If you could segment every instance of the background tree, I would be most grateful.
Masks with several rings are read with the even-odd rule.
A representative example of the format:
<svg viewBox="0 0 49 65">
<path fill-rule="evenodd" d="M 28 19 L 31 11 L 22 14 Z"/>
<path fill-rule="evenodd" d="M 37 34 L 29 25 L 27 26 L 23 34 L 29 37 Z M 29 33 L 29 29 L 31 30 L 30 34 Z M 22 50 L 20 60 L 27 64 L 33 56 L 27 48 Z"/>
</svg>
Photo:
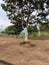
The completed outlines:
<svg viewBox="0 0 49 65">
<path fill-rule="evenodd" d="M 15 34 L 15 30 L 13 26 L 9 26 L 3 31 L 1 32 L 4 33 L 5 33 L 9 35 L 14 35 Z"/>
</svg>

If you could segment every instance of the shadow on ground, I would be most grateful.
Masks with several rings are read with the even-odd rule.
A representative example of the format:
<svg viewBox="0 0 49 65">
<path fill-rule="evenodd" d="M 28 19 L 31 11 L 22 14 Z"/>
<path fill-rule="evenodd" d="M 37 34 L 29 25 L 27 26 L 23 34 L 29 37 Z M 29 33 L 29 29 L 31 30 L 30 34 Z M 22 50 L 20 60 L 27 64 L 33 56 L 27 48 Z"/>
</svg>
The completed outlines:
<svg viewBox="0 0 49 65">
<path fill-rule="evenodd" d="M 3 60 L 0 60 L 0 65 L 15 65 L 13 64 L 12 64 Z"/>
</svg>

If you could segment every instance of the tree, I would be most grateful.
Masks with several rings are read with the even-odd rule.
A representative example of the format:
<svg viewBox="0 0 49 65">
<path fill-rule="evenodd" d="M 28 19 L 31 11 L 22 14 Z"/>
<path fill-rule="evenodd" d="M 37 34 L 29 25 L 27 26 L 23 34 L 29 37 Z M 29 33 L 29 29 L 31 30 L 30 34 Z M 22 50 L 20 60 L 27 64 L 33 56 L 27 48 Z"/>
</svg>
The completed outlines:
<svg viewBox="0 0 49 65">
<path fill-rule="evenodd" d="M 43 23 L 41 26 L 41 31 L 49 32 L 49 22 L 45 22 L 47 23 Z"/>
<path fill-rule="evenodd" d="M 36 26 L 28 26 L 28 34 L 32 34 L 33 32 L 37 32 L 37 30 Z"/>
<path fill-rule="evenodd" d="M 7 33 L 5 34 L 11 35 L 9 34 L 14 35 L 15 33 L 15 31 L 13 26 L 10 26 L 6 27 L 7 28 L 3 31 L 1 32 L 3 33 Z"/>
<path fill-rule="evenodd" d="M 7 15 L 11 21 L 11 23 L 13 23 L 14 25 L 18 24 L 18 26 L 17 27 L 19 27 L 19 25 L 21 25 L 20 27 L 21 27 L 21 30 L 22 30 L 22 28 L 25 28 L 26 27 L 26 30 L 28 25 L 33 25 L 33 26 L 36 25 L 37 26 L 38 31 L 40 33 L 40 25 L 41 23 L 44 22 L 44 21 L 47 22 L 48 21 L 47 17 L 49 15 L 49 0 L 3 0 L 6 3 L 2 4 L 2 7 L 6 11 Z M 21 21 L 19 22 L 19 21 Z M 21 23 L 20 22 L 21 22 Z M 20 23 L 20 24 L 19 23 Z M 26 36 L 27 36 L 27 35 Z"/>
</svg>

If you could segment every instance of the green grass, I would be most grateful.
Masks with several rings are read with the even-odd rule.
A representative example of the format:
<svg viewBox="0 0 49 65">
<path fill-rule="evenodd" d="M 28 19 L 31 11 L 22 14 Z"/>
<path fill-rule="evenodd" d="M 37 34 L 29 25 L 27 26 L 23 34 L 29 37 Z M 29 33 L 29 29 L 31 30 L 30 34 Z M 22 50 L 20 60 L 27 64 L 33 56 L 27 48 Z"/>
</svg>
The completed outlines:
<svg viewBox="0 0 49 65">
<path fill-rule="evenodd" d="M 33 33 L 28 35 L 28 38 L 31 39 L 49 39 L 49 32 L 41 32 L 40 35 L 40 37 L 37 32 L 33 32 Z M 16 35 L 10 35 L 12 34 L 8 35 L 4 33 L 0 33 L 0 37 L 16 37 L 24 38 L 24 33 L 20 33 L 18 36 Z"/>
<path fill-rule="evenodd" d="M 0 33 L 0 37 L 16 37 L 16 35 L 10 35 L 12 34 L 9 35 L 4 33 Z"/>
<path fill-rule="evenodd" d="M 38 33 L 35 32 L 31 34 L 28 36 L 30 39 L 49 39 L 49 33 L 47 32 L 41 32 L 39 37 Z"/>
</svg>

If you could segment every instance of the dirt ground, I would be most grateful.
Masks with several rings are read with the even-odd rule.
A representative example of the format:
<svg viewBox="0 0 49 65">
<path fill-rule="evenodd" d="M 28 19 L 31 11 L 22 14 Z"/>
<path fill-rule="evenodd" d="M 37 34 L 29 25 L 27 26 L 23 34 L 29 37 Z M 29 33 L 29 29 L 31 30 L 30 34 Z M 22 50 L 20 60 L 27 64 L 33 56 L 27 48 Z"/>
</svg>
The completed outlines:
<svg viewBox="0 0 49 65">
<path fill-rule="evenodd" d="M 23 43 L 23 39 L 19 38 L 8 38 L 0 37 L 0 65 L 49 65 L 49 40 L 30 40 L 29 39 L 30 43 L 23 44 L 22 41 Z"/>
</svg>

